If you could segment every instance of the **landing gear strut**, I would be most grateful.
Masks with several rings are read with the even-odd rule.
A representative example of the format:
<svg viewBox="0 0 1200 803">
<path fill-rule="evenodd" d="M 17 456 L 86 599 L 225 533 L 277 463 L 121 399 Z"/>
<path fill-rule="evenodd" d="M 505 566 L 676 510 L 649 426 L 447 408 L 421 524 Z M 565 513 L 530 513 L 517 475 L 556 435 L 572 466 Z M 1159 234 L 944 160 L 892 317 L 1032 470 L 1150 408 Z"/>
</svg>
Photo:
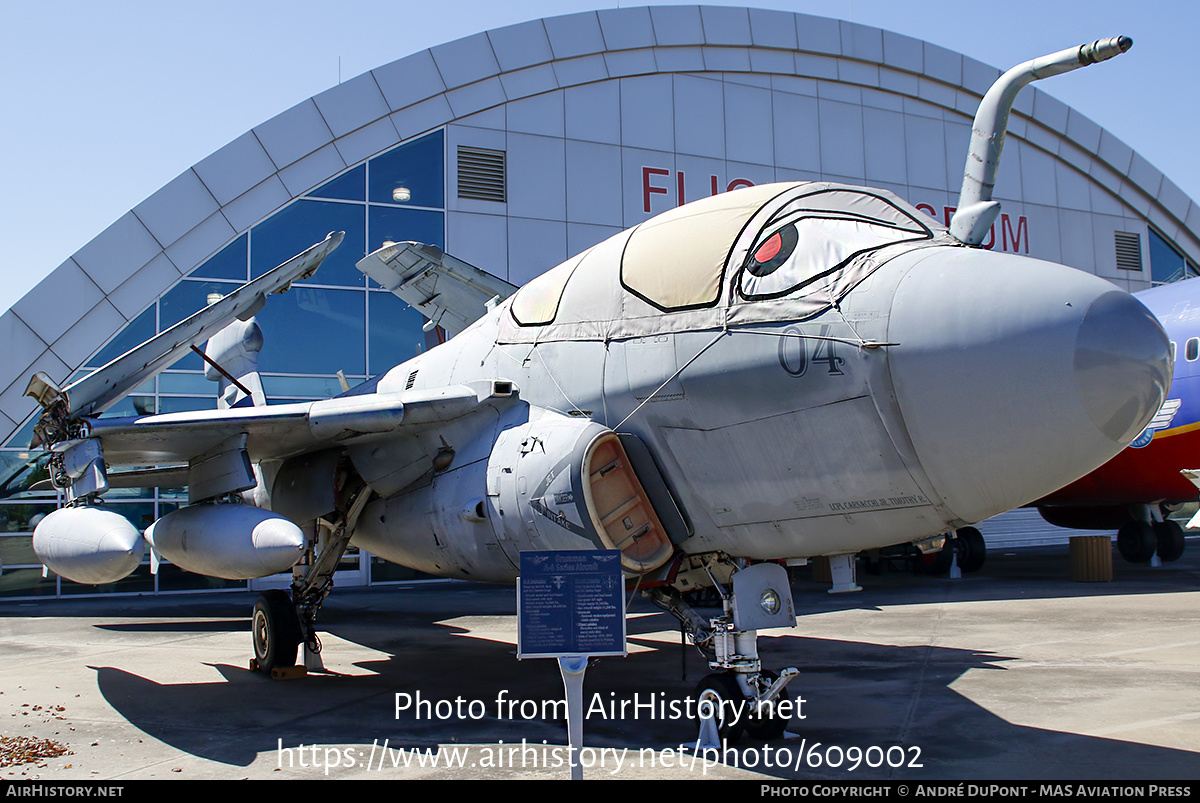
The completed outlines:
<svg viewBox="0 0 1200 803">
<path fill-rule="evenodd" d="M 719 561 L 714 560 L 704 566 L 714 588 L 721 594 L 723 611 L 721 616 L 706 620 L 673 588 L 656 588 L 644 592 L 647 597 L 679 619 L 689 640 L 706 655 L 711 672 L 696 687 L 695 701 L 701 742 L 736 741 L 744 732 L 757 739 L 773 739 L 782 735 L 790 719 L 790 706 L 778 705 L 790 698 L 785 687 L 800 673 L 793 667 L 778 673 L 762 669 L 757 650 L 757 629 L 795 626 L 795 614 L 786 570 L 778 564 L 765 563 L 733 570 L 731 594 L 713 575 Z"/>
</svg>

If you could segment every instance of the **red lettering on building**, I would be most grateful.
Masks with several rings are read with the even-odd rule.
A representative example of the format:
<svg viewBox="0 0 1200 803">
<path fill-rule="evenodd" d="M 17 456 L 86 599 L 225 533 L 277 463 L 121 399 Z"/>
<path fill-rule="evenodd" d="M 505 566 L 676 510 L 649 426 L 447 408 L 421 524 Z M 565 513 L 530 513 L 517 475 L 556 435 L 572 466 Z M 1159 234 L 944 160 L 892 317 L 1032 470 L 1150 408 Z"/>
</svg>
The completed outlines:
<svg viewBox="0 0 1200 803">
<path fill-rule="evenodd" d="M 1011 230 L 1011 220 L 1007 214 L 1001 214 L 1002 230 L 1002 251 L 1020 252 L 1020 236 L 1025 235 L 1025 253 L 1028 253 L 1028 241 L 1027 218 L 1023 215 L 1018 218 L 1017 235 L 1013 236 Z M 996 227 L 994 223 L 989 230 L 988 240 L 980 245 L 987 250 L 994 250 L 996 243 Z M 948 228 L 956 210 L 955 207 L 946 206 L 943 211 L 945 224 Z M 933 207 L 927 204 L 919 204 L 916 208 L 926 211 L 933 215 Z M 1010 249 L 1010 236 L 1012 236 L 1012 246 Z"/>
<path fill-rule="evenodd" d="M 1021 238 L 1024 234 L 1025 242 L 1024 252 L 1029 254 L 1029 237 L 1027 227 L 1027 218 L 1023 215 L 1018 218 L 1016 234 L 1013 233 L 1011 220 L 1008 214 L 1002 212 L 1001 217 L 1003 244 L 1003 249 L 1008 252 L 1010 237 L 1012 238 L 1012 246 L 1011 250 L 1015 253 L 1020 253 L 1021 247 Z"/>
<path fill-rule="evenodd" d="M 643 208 L 646 213 L 651 213 L 651 195 L 668 195 L 669 182 L 666 186 L 659 186 L 651 183 L 653 176 L 669 177 L 673 171 L 663 168 L 642 166 L 642 184 Z M 677 205 L 683 205 L 687 200 L 685 196 L 685 175 L 683 171 L 676 171 L 675 177 L 677 200 Z M 755 186 L 753 182 L 743 178 L 732 179 L 726 187 L 724 191 L 730 191 L 738 188 Z M 710 175 L 710 195 L 718 195 L 721 191 L 720 179 L 715 175 Z"/>
<path fill-rule="evenodd" d="M 651 205 L 650 200 L 651 194 L 667 194 L 667 189 L 664 187 L 655 187 L 650 184 L 650 178 L 652 175 L 663 176 L 668 176 L 670 171 L 665 169 L 650 167 L 642 167 L 642 183 L 644 206 L 644 210 L 647 214 L 651 212 Z"/>
</svg>

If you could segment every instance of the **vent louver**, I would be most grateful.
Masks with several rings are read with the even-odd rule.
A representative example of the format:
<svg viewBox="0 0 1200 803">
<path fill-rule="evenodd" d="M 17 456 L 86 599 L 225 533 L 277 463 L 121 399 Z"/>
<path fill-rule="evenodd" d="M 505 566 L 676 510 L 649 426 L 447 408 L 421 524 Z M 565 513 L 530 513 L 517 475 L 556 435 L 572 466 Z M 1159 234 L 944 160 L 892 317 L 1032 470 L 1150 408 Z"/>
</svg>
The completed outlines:
<svg viewBox="0 0 1200 803">
<path fill-rule="evenodd" d="M 1114 237 L 1117 265 L 1119 269 L 1134 271 L 1142 271 L 1142 266 L 1140 239 L 1140 233 L 1114 232 Z"/>
<path fill-rule="evenodd" d="M 458 146 L 458 198 L 504 203 L 506 199 L 505 187 L 506 153 L 501 151 Z"/>
</svg>

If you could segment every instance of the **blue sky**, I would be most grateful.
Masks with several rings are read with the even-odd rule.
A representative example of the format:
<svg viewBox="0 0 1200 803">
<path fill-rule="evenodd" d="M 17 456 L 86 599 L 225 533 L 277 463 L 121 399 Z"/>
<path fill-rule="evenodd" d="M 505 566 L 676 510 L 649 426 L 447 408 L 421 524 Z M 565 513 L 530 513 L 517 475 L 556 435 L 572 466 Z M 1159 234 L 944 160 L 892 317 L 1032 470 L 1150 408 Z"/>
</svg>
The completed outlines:
<svg viewBox="0 0 1200 803">
<path fill-rule="evenodd" d="M 44 276 L 133 206 L 201 159 L 259 123 L 343 80 L 411 53 L 470 34 L 534 18 L 619 5 L 601 0 L 424 0 L 344 0 L 334 3 L 299 0 L 211 0 L 205 3 L 72 0 L 37 4 L 5 3 L 6 43 L 0 54 L 0 160 L 0 227 L 6 258 L 0 265 L 0 311 L 5 310 Z M 719 4 L 773 8 L 847 19 L 924 39 L 1001 68 L 1097 38 L 1129 34 L 1135 48 L 1116 61 L 1042 82 L 1038 85 L 1111 131 L 1153 163 L 1193 198 L 1200 199 L 1200 161 L 1192 150 L 1200 115 L 1196 89 L 1195 31 L 1200 30 L 1200 3 L 1150 0 L 1136 4 L 1111 0 L 1012 0 L 1006 3 L 875 0 L 726 2 Z"/>
</svg>

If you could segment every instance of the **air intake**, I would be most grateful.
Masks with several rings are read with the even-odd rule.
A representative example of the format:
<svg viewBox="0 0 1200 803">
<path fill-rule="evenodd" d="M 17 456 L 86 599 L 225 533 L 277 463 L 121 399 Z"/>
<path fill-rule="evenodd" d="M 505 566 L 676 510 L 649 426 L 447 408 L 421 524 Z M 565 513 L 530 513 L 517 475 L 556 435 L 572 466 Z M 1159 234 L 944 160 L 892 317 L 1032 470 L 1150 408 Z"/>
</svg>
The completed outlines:
<svg viewBox="0 0 1200 803">
<path fill-rule="evenodd" d="M 505 187 L 506 153 L 501 151 L 458 146 L 458 198 L 504 203 L 506 199 Z"/>
<path fill-rule="evenodd" d="M 1114 232 L 1114 237 L 1117 267 L 1124 270 L 1135 271 L 1142 271 L 1140 237 L 1139 233 Z"/>
</svg>

